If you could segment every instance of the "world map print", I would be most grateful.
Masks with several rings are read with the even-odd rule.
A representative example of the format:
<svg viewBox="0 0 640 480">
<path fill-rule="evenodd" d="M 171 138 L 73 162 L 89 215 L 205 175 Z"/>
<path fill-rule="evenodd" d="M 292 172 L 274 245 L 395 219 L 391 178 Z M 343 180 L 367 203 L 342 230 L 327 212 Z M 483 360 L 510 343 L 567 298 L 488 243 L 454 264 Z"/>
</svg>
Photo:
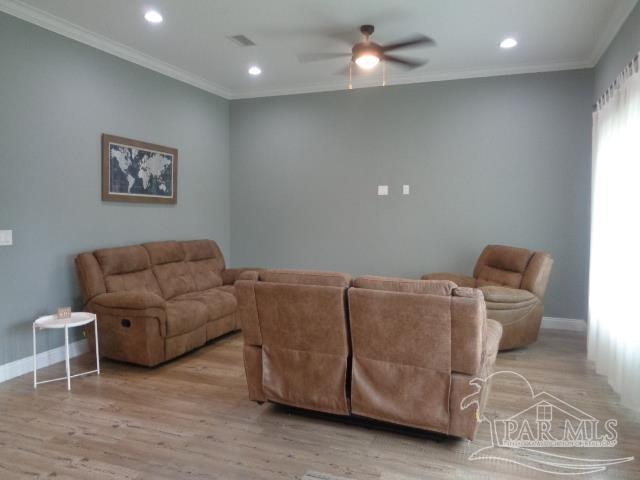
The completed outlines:
<svg viewBox="0 0 640 480">
<path fill-rule="evenodd" d="M 173 194 L 172 190 L 174 170 L 174 160 L 173 155 L 165 153 L 142 149 L 116 143 L 109 143 L 109 193 L 116 194 L 136 195 L 154 197 L 171 198 Z"/>
</svg>

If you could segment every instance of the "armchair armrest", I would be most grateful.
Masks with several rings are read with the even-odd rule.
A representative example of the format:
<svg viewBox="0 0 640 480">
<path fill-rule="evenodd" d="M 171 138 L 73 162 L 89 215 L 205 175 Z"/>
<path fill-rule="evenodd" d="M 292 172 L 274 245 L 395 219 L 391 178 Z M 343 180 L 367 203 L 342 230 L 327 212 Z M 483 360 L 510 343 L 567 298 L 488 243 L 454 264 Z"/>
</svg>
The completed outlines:
<svg viewBox="0 0 640 480">
<path fill-rule="evenodd" d="M 159 308 L 164 309 L 166 304 L 165 300 L 161 297 L 153 293 L 144 291 L 122 291 L 124 292 L 104 293 L 98 295 L 91 300 L 91 304 L 106 308 L 141 310 L 152 308 Z"/>
<path fill-rule="evenodd" d="M 258 280 L 260 268 L 230 268 L 222 271 L 223 285 L 232 285 L 238 280 L 249 280 L 256 281 Z"/>
<path fill-rule="evenodd" d="M 451 281 L 455 283 L 460 287 L 467 287 L 476 288 L 476 279 L 473 277 L 453 273 L 443 272 L 434 273 L 426 274 L 421 277 L 422 280 L 447 280 Z"/>
</svg>

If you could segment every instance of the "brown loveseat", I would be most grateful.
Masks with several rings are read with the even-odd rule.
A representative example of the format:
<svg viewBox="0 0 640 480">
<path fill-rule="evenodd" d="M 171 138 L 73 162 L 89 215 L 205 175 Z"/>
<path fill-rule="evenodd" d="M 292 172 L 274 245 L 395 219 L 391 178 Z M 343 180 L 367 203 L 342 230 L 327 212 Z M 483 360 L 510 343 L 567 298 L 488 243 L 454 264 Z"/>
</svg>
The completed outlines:
<svg viewBox="0 0 640 480">
<path fill-rule="evenodd" d="M 477 425 L 475 409 L 461 409 L 461 401 L 478 390 L 468 382 L 477 376 L 488 376 L 494 363 L 501 333 L 501 324 L 487 319 L 483 296 L 479 290 L 457 287 L 453 282 L 409 280 L 378 277 L 361 277 L 352 281 L 346 274 L 323 272 L 270 270 L 260 272 L 259 281 L 237 281 L 236 287 L 245 343 L 244 351 L 245 367 L 250 399 L 259 402 L 270 401 L 306 409 L 341 415 L 355 415 L 470 439 L 474 438 Z M 488 392 L 486 385 L 476 396 L 482 409 Z"/>
<path fill-rule="evenodd" d="M 123 247 L 102 249 L 78 255 L 75 262 L 86 310 L 97 314 L 101 355 L 113 359 L 149 366 L 153 366 L 201 346 L 208 341 L 238 328 L 235 312 L 237 307 L 234 284 L 238 278 L 257 279 L 257 272 L 246 269 L 226 269 L 223 256 L 217 244 L 209 239 L 182 242 L 170 241 Z M 87 333 L 92 336 L 93 330 L 88 328 Z"/>
<path fill-rule="evenodd" d="M 544 309 L 544 297 L 554 261 L 548 253 L 531 251 L 526 249 L 500 245 L 488 245 L 477 260 L 472 277 L 449 273 L 434 273 L 421 276 L 425 280 L 450 280 L 461 286 L 474 287 L 482 290 L 486 302 L 489 317 L 500 322 L 503 327 L 503 334 L 499 349 L 506 350 L 525 346 L 537 340 Z"/>
</svg>

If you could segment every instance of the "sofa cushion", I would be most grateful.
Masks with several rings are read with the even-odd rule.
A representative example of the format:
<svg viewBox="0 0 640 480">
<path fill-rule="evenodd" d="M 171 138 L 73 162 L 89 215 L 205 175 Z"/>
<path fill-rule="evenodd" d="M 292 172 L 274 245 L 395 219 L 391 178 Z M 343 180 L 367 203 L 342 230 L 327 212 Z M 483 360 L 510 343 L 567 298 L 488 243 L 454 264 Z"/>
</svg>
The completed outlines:
<svg viewBox="0 0 640 480">
<path fill-rule="evenodd" d="M 527 249 L 500 245 L 488 245 L 482 253 L 479 259 L 479 264 L 489 266 L 498 269 L 512 272 L 523 273 L 533 253 Z"/>
<path fill-rule="evenodd" d="M 165 299 L 171 299 L 183 294 L 195 291 L 196 287 L 194 280 L 188 267 L 185 261 L 185 253 L 180 243 L 173 241 L 155 242 L 142 245 L 148 252 L 152 266 L 152 270 L 162 291 L 162 294 Z"/>
<path fill-rule="evenodd" d="M 113 275 L 109 275 L 104 278 L 106 289 L 108 293 L 126 291 L 147 291 L 162 296 L 162 292 L 156 278 L 151 270 L 141 270 L 143 271 Z"/>
<path fill-rule="evenodd" d="M 126 247 L 119 247 L 95 250 L 94 254 L 101 268 L 103 275 L 121 274 L 140 271 L 151 268 L 150 260 L 147 252 L 142 246 L 130 246 Z"/>
<path fill-rule="evenodd" d="M 222 286 L 216 287 L 215 289 L 223 292 L 228 293 L 235 296 L 236 294 L 236 290 L 234 285 L 224 285 Z"/>
<path fill-rule="evenodd" d="M 196 290 L 200 291 L 209 289 L 223 285 L 223 280 L 219 270 L 216 269 L 219 263 L 216 259 L 202 259 L 204 260 L 190 261 L 186 262 L 190 272 L 195 282 Z"/>
<path fill-rule="evenodd" d="M 179 335 L 193 331 L 205 325 L 208 318 L 208 314 L 206 306 L 202 303 L 197 301 L 183 300 L 172 300 L 166 303 L 166 311 L 167 337 Z"/>
<path fill-rule="evenodd" d="M 153 265 L 152 269 L 159 283 L 164 298 L 171 299 L 184 294 L 196 291 L 196 285 L 188 267 L 185 262 L 177 262 L 154 266 Z"/>
<path fill-rule="evenodd" d="M 206 306 L 207 312 L 207 321 L 211 322 L 235 312 L 237 307 L 237 302 L 235 298 L 232 294 L 222 291 L 218 288 L 214 288 L 203 292 L 194 292 L 185 294 L 178 297 L 174 300 L 186 300 L 199 302 Z"/>
<path fill-rule="evenodd" d="M 217 269 L 221 270 L 225 269 L 225 264 L 223 255 L 217 243 L 212 240 L 205 239 L 203 240 L 193 240 L 180 242 L 185 254 L 185 259 L 188 261 L 194 261 L 208 259 L 215 259 L 218 263 Z"/>
<path fill-rule="evenodd" d="M 328 286 L 337 287 L 349 287 L 351 283 L 351 276 L 338 272 L 329 272 L 306 270 L 278 269 L 272 269 L 270 270 L 264 270 L 259 273 L 259 279 L 264 282 L 306 285 Z"/>
<path fill-rule="evenodd" d="M 193 276 L 197 290 L 201 291 L 210 289 L 219 286 L 223 284 L 221 273 L 225 267 L 224 258 L 217 244 L 210 240 L 195 240 L 189 241 L 181 242 L 181 247 L 184 252 L 186 261 L 192 276 Z"/>
<path fill-rule="evenodd" d="M 166 241 L 162 242 L 152 242 L 143 244 L 143 246 L 149 254 L 150 261 L 152 265 L 160 265 L 175 262 L 181 262 L 185 260 L 185 254 L 180 244 L 175 241 Z"/>
<path fill-rule="evenodd" d="M 526 290 L 496 286 L 484 286 L 479 288 L 483 292 L 486 302 L 505 303 L 518 303 L 536 300 L 537 298 L 534 294 Z"/>
<path fill-rule="evenodd" d="M 376 276 L 363 276 L 356 278 L 353 282 L 353 286 L 357 288 L 362 288 L 374 290 L 437 295 L 450 296 L 454 288 L 456 288 L 456 284 L 450 281 L 442 280 L 417 280 L 400 278 Z"/>
<path fill-rule="evenodd" d="M 477 277 L 477 286 L 492 285 L 501 285 L 513 288 L 519 288 L 522 282 L 523 275 L 532 256 L 532 252 L 526 249 L 499 245 L 488 245 L 482 252 L 478 260 L 474 270 L 474 277 Z"/>
</svg>

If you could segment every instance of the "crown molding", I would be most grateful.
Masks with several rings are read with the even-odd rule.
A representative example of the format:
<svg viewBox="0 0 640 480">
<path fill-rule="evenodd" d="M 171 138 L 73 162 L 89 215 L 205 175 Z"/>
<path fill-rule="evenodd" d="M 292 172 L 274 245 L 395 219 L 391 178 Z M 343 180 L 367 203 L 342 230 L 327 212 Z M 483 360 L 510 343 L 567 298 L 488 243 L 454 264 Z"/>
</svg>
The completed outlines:
<svg viewBox="0 0 640 480">
<path fill-rule="evenodd" d="M 505 67 L 497 67 L 485 69 L 472 69 L 466 70 L 434 72 L 434 71 L 417 74 L 400 74 L 387 77 L 387 86 L 414 84 L 455 80 L 538 73 L 592 68 L 591 61 L 583 61 L 533 65 L 521 65 Z M 232 100 L 311 93 L 347 90 L 347 80 L 341 82 L 323 83 L 311 85 L 299 85 L 282 88 L 278 88 L 237 92 L 232 95 Z M 379 75 L 374 78 L 354 81 L 354 89 L 381 87 Z"/>
<path fill-rule="evenodd" d="M 639 0 L 630 0 L 632 1 L 621 2 L 617 5 L 600 35 L 592 52 L 590 58 L 591 67 L 595 67 L 610 45 L 635 7 Z"/>
<path fill-rule="evenodd" d="M 73 23 L 24 3 L 17 0 L 0 0 L 0 10 L 8 14 L 92 47 L 177 80 L 222 97 L 228 99 L 232 96 L 230 90 L 177 67 L 108 38 L 90 31 Z"/>
</svg>

